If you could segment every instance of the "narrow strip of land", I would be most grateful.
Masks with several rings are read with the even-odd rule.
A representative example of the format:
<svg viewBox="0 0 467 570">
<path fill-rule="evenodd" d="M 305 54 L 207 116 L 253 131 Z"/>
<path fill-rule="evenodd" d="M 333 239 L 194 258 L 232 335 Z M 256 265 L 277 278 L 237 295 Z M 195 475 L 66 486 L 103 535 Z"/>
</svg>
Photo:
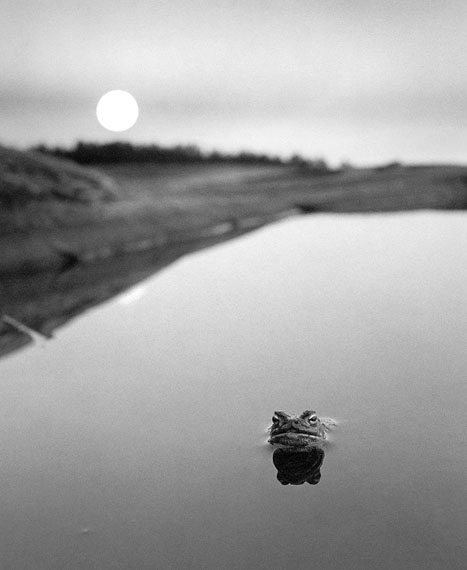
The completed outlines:
<svg viewBox="0 0 467 570">
<path fill-rule="evenodd" d="M 467 205 L 467 166 L 413 166 L 391 165 L 386 167 L 319 172 L 305 165 L 195 163 L 163 164 L 105 164 L 90 169 L 36 153 L 25 153 L 0 147 L 0 272 L 31 271 L 89 263 L 118 255 L 163 248 L 173 244 L 193 242 L 214 237 L 226 239 L 292 214 L 334 212 L 383 212 L 416 209 L 465 209 Z"/>
</svg>

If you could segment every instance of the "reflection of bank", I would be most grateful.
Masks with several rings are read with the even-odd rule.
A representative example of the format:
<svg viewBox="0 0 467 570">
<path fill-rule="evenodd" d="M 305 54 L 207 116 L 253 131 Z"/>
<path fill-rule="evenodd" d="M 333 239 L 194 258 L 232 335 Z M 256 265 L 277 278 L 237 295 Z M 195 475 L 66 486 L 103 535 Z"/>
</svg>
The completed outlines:
<svg viewBox="0 0 467 570">
<path fill-rule="evenodd" d="M 51 338 L 55 330 L 80 314 L 120 294 L 163 269 L 183 256 L 243 235 L 254 228 L 236 230 L 226 234 L 166 244 L 164 247 L 97 260 L 93 263 L 85 263 L 66 255 L 62 268 L 42 272 L 10 274 L 0 274 L 0 358 L 30 344 L 36 339 Z"/>
<path fill-rule="evenodd" d="M 321 475 L 320 469 L 324 460 L 325 453 L 322 446 L 314 446 L 302 451 L 297 451 L 286 449 L 278 449 L 273 452 L 273 462 L 277 470 L 277 478 L 280 483 L 284 485 L 300 485 L 306 483 L 315 485 L 320 481 Z"/>
</svg>

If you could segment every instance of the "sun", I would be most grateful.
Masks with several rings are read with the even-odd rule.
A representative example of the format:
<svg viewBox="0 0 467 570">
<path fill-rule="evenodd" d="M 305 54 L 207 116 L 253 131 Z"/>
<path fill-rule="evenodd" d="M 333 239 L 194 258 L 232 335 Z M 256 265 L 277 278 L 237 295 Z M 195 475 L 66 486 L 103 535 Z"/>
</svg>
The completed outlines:
<svg viewBox="0 0 467 570">
<path fill-rule="evenodd" d="M 104 94 L 100 99 L 96 108 L 96 115 L 99 122 L 105 129 L 116 132 L 126 131 L 135 124 L 138 118 L 139 112 L 137 101 L 130 93 L 122 90 L 113 90 Z"/>
</svg>

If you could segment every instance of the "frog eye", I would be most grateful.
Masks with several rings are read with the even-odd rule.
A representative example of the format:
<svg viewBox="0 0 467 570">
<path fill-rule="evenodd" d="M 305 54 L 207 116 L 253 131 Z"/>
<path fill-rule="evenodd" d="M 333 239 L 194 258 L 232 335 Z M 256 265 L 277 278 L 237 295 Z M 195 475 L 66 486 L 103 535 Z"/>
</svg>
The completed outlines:
<svg viewBox="0 0 467 570">
<path fill-rule="evenodd" d="M 316 422 L 318 418 L 316 414 L 312 414 L 314 415 L 310 416 L 309 421 L 312 422 Z"/>
<path fill-rule="evenodd" d="M 275 423 L 279 422 L 279 418 L 275 416 L 272 417 L 272 422 Z"/>
</svg>

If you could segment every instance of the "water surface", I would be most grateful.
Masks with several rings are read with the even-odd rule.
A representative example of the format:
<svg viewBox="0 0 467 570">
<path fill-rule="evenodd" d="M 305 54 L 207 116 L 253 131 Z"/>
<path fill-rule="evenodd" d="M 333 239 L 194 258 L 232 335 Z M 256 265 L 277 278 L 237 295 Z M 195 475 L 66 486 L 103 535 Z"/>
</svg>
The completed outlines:
<svg viewBox="0 0 467 570">
<path fill-rule="evenodd" d="M 0 360 L 1 534 L 0 567 L 18 570 L 222 569 L 319 568 L 331 569 L 464 568 L 466 556 L 467 494 L 465 343 L 467 328 L 466 262 L 467 232 L 464 214 L 419 213 L 381 216 L 315 216 L 283 222 L 242 238 L 187 257 L 128 292 L 67 324 L 55 337 Z M 264 433 L 274 409 L 299 413 L 308 407 L 340 421 L 326 449 L 318 485 L 280 485 Z"/>
</svg>

